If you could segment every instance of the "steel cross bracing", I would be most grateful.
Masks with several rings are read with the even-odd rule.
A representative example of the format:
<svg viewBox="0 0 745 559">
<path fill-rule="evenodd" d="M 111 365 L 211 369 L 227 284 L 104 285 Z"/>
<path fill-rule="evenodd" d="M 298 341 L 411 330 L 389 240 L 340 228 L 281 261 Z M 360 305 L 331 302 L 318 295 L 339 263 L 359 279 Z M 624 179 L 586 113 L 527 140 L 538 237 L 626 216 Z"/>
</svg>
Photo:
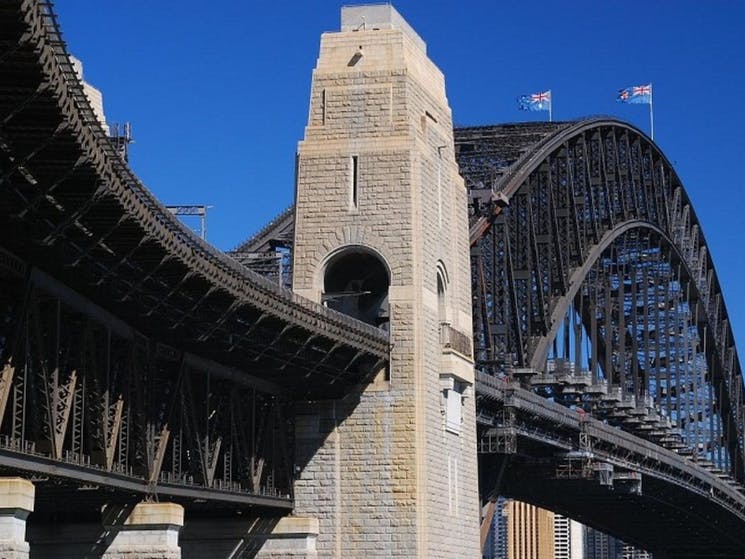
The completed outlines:
<svg viewBox="0 0 745 559">
<path fill-rule="evenodd" d="M 480 482 L 485 496 L 494 491 L 496 482 L 506 494 L 555 510 L 649 550 L 662 557 L 741 557 L 745 544 L 745 532 L 741 530 L 745 517 L 745 502 L 740 485 L 714 468 L 680 459 L 678 454 L 582 413 L 541 397 L 515 383 L 477 372 L 480 396 L 479 421 L 485 432 L 480 441 Z"/>
<path fill-rule="evenodd" d="M 596 119 L 584 122 L 456 129 L 456 152 L 465 181 L 472 192 L 472 252 L 475 336 L 480 370 L 495 375 L 522 379 L 522 383 L 545 395 L 582 408 L 648 438 L 674 443 L 676 430 L 696 459 L 709 460 L 741 481 L 743 477 L 743 393 L 740 367 L 719 284 L 694 212 L 675 172 L 653 143 L 630 126 L 608 119 Z"/>
<path fill-rule="evenodd" d="M 6 267 L 2 272 L 0 350 L 0 469 L 33 475 L 43 497 L 45 483 L 59 487 L 90 483 L 87 499 L 113 489 L 126 493 L 154 494 L 175 499 L 201 499 L 278 508 L 291 508 L 290 428 L 286 418 L 289 404 L 273 386 L 243 377 L 238 372 L 148 338 L 37 269 L 28 274 L 11 274 Z"/>
<path fill-rule="evenodd" d="M 269 379 L 275 381 L 279 370 L 287 390 L 308 396 L 316 389 L 327 395 L 328 389 L 306 379 L 311 375 L 341 388 L 356 383 L 388 357 L 388 339 L 384 332 L 297 296 L 254 274 L 192 234 L 145 189 L 117 154 L 95 119 L 70 63 L 49 5 L 37 2 L 8 2 L 1 4 L 0 53 L 0 154 L 2 158 L 2 217 L 9 227 L 2 246 L 25 262 L 41 268 L 144 331 L 165 332 L 163 340 L 200 348 L 204 353 L 235 365 L 257 358 Z M 318 361 L 333 348 L 335 353 L 318 367 Z M 298 353 L 290 364 L 285 356 Z"/>
<path fill-rule="evenodd" d="M 137 180 L 97 121 L 72 66 L 49 2 L 19 0 L 0 3 L 0 218 L 5 226 L 0 244 L 0 320 L 5 331 L 0 339 L 0 442 L 0 469 L 46 472 L 53 481 L 70 480 L 140 492 L 287 507 L 288 479 L 278 453 L 291 447 L 291 441 L 278 442 L 283 406 L 295 399 L 339 397 L 370 378 L 389 358 L 387 333 L 299 297 L 247 269 L 192 234 Z M 255 430 L 238 434 L 235 425 L 248 425 L 240 413 L 255 414 Z M 261 493 L 273 487 L 285 496 L 264 501 Z M 271 456 L 260 455 L 271 437 Z"/>
<path fill-rule="evenodd" d="M 203 347 L 212 357 L 224 355 L 235 365 L 258 356 L 273 363 L 267 369 L 282 369 L 292 391 L 313 392 L 315 383 L 302 381 L 309 372 L 341 386 L 356 382 L 389 354 L 386 333 L 302 298 L 252 273 L 191 233 L 144 188 L 118 155 L 96 121 L 70 63 L 48 4 L 33 2 L 2 4 L 0 99 L 3 213 L 8 233 L 3 240 L 6 249 L 34 265 L 38 266 L 147 331 L 156 323 L 171 339 Z M 335 355 L 316 370 L 317 356 L 334 347 Z M 283 356 L 304 346 L 290 368 Z M 270 344 L 287 325 L 275 348 Z"/>
<path fill-rule="evenodd" d="M 477 362 L 477 411 L 480 416 L 482 460 L 480 480 L 486 498 L 502 480 L 499 490 L 567 512 L 616 535 L 629 525 L 622 537 L 662 551 L 673 539 L 689 549 L 678 556 L 706 557 L 700 542 L 716 542 L 725 557 L 745 544 L 736 538 L 721 538 L 720 526 L 731 522 L 732 532 L 742 532 L 743 490 L 743 392 L 740 366 L 716 274 L 692 206 L 671 165 L 654 144 L 634 128 L 608 117 L 578 122 L 521 124 L 455 129 L 456 154 L 471 197 L 471 224 L 474 338 Z M 533 409 L 564 407 L 551 422 L 532 412 L 521 415 L 519 426 L 509 421 L 516 409 L 495 401 L 489 379 L 533 396 Z M 579 413 L 603 421 L 605 436 L 599 439 L 583 434 L 596 450 L 589 461 L 571 453 L 583 454 L 576 419 Z M 607 482 L 591 487 L 616 487 L 616 494 L 568 485 L 566 491 L 550 484 L 559 475 L 580 471 Z M 291 218 L 286 212 L 254 241 L 291 237 Z M 647 528 L 661 523 L 678 534 L 665 542 Z M 706 517 L 681 513 L 701 506 L 702 497 L 715 506 Z M 718 499 L 715 487 L 728 487 L 726 500 Z M 616 507 L 604 518 L 597 512 Z M 664 454 L 668 463 L 656 462 Z"/>
<path fill-rule="evenodd" d="M 485 498 L 501 492 L 558 510 L 667 557 L 739 557 L 745 547 L 741 534 L 745 513 L 743 489 L 743 390 L 740 366 L 717 278 L 694 212 L 681 184 L 666 158 L 648 138 L 630 126 L 606 117 L 581 122 L 510 125 L 455 130 L 456 155 L 472 199 L 471 221 L 474 339 L 479 372 L 477 388 L 481 436 L 480 480 Z"/>
</svg>

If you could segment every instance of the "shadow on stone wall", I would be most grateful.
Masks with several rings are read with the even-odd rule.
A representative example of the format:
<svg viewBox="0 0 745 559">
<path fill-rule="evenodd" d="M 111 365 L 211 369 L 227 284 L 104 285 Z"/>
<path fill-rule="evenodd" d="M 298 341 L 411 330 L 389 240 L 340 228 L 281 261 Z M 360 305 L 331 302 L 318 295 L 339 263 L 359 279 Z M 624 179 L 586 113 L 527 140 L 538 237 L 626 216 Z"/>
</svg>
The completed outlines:
<svg viewBox="0 0 745 559">
<path fill-rule="evenodd" d="M 214 518 L 187 519 L 179 537 L 182 553 L 182 559 L 200 559 L 204 558 L 225 559 L 251 559 L 257 555 L 279 521 L 279 517 L 235 517 L 231 518 L 218 517 Z"/>
</svg>

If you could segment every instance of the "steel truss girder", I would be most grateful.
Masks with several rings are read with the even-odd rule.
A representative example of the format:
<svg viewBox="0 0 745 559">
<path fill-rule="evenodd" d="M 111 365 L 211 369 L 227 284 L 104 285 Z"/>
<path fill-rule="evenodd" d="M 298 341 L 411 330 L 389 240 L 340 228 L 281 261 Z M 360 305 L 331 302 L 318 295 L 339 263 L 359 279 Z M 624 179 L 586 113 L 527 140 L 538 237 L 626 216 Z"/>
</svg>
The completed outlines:
<svg viewBox="0 0 745 559">
<path fill-rule="evenodd" d="M 632 235 L 632 230 L 655 230 L 668 248 L 665 252 L 682 287 L 679 304 L 690 306 L 690 318 L 708 373 L 695 385 L 702 395 L 698 405 L 714 410 L 721 419 L 706 416 L 712 436 L 723 437 L 725 451 L 721 461 L 739 479 L 743 479 L 743 399 L 740 367 L 716 275 L 693 209 L 672 167 L 657 147 L 637 130 L 625 124 L 603 118 L 581 122 L 464 129 L 456 130 L 456 151 L 465 181 L 473 189 L 472 246 L 475 339 L 480 368 L 498 375 L 509 374 L 513 367 L 530 367 L 544 372 L 546 351 L 565 322 L 567 310 L 575 304 L 583 316 L 576 327 L 606 335 L 593 346 L 591 362 L 620 383 L 619 372 L 612 372 L 618 362 L 627 363 L 628 395 L 648 393 L 643 385 L 665 374 L 661 362 L 662 348 L 651 336 L 654 321 L 665 322 L 644 303 L 653 297 L 634 280 L 622 292 L 624 301 L 635 301 L 635 310 L 617 314 L 618 296 L 613 289 L 605 295 L 589 299 L 579 291 L 599 288 L 583 286 L 591 268 L 620 234 Z M 511 138 L 527 142 L 515 155 L 492 138 Z M 645 275 L 644 264 L 624 265 L 628 273 Z M 591 307 L 605 300 L 609 306 L 596 314 Z M 654 360 L 652 367 L 638 356 L 642 354 Z M 656 399 L 657 409 L 664 409 L 666 404 Z M 479 194 L 487 187 L 492 195 Z M 538 133 L 530 137 L 532 125 Z M 681 344 L 695 343 L 687 338 Z"/>
<path fill-rule="evenodd" d="M 10 342 L 0 348 L 0 465 L 21 473 L 35 471 L 50 473 L 61 479 L 75 479 L 121 489 L 175 497 L 199 494 L 199 498 L 286 508 L 290 500 L 292 476 L 289 457 L 291 444 L 282 410 L 287 405 L 282 388 L 237 370 L 147 339 L 112 315 L 38 270 L 32 270 L 24 281 L 0 278 L 2 298 L 15 303 L 1 318 L 0 323 L 11 329 L 1 335 Z M 272 419 L 268 422 L 232 421 L 228 417 L 244 414 Z"/>
<path fill-rule="evenodd" d="M 286 369 L 283 353 L 296 352 L 292 367 L 299 371 L 288 384 L 304 397 L 311 396 L 317 384 L 301 376 L 315 366 L 318 348 L 298 349 L 310 337 L 323 340 L 318 347 L 330 347 L 339 341 L 345 346 L 316 373 L 321 379 L 335 376 L 338 362 L 349 363 L 349 357 L 360 351 L 364 354 L 336 385 L 337 394 L 371 377 L 371 364 L 389 358 L 388 334 L 277 288 L 192 235 L 141 184 L 119 156 L 95 117 L 67 54 L 52 9 L 47 3 L 30 1 L 5 6 L 1 15 L 4 24 L 0 30 L 0 74 L 24 77 L 19 83 L 3 84 L 0 114 L 6 118 L 0 143 L 0 165 L 7 176 L 2 203 L 14 231 L 5 247 L 68 284 L 79 292 L 103 302 L 102 294 L 109 296 L 106 309 L 122 316 L 142 331 L 154 324 L 172 325 L 173 330 L 164 336 L 191 344 L 214 345 L 213 357 L 221 352 L 228 367 L 255 357 L 267 348 L 253 339 L 240 335 L 252 326 L 245 317 L 271 316 L 267 330 L 293 325 L 291 335 L 279 339 L 277 349 L 263 353 L 261 366 L 267 379 Z M 227 341 L 221 332 L 239 332 L 236 344 Z M 272 336 L 262 328 L 261 336 Z"/>
<path fill-rule="evenodd" d="M 585 439 L 592 448 L 592 452 L 620 467 L 636 470 L 666 479 L 682 488 L 710 497 L 737 517 L 745 521 L 745 500 L 738 488 L 715 474 L 684 460 L 677 454 L 585 415 L 579 414 L 556 403 L 549 402 L 528 390 L 494 378 L 484 373 L 477 373 L 480 397 L 486 399 L 486 407 L 497 410 L 511 410 L 509 426 L 517 431 L 521 437 L 533 438 L 562 450 L 580 450 L 581 435 L 585 433 Z M 503 416 L 497 411 L 496 417 Z"/>
</svg>

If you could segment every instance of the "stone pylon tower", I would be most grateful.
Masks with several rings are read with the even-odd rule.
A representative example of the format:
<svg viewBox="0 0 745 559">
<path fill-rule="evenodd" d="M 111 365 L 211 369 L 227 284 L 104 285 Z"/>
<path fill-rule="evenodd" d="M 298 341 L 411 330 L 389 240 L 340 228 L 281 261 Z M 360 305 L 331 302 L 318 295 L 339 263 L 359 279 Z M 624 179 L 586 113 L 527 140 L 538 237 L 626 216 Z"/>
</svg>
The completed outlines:
<svg viewBox="0 0 745 559">
<path fill-rule="evenodd" d="M 479 556 L 479 514 L 473 385 L 467 195 L 454 158 L 451 112 L 446 97 L 443 75 L 427 56 L 425 43 L 389 4 L 342 8 L 342 31 L 323 34 L 317 65 L 313 75 L 309 121 L 298 154 L 294 264 L 294 288 L 298 293 L 390 331 L 391 353 L 390 367 L 357 393 L 340 401 L 310 403 L 298 410 L 296 434 L 297 452 L 296 515 L 319 518 L 318 557 L 474 558 Z"/>
</svg>

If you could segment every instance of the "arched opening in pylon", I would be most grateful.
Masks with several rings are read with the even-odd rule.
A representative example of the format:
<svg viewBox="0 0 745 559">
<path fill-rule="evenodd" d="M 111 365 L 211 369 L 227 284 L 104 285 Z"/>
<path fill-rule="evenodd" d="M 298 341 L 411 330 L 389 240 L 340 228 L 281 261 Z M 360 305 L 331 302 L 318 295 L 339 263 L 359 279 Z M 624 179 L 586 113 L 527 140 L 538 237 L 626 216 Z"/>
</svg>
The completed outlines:
<svg viewBox="0 0 745 559">
<path fill-rule="evenodd" d="M 349 247 L 332 256 L 324 269 L 322 302 L 330 308 L 377 327 L 386 328 L 389 320 L 388 295 L 390 280 L 387 267 L 380 257 L 371 251 L 362 247 Z"/>
</svg>

